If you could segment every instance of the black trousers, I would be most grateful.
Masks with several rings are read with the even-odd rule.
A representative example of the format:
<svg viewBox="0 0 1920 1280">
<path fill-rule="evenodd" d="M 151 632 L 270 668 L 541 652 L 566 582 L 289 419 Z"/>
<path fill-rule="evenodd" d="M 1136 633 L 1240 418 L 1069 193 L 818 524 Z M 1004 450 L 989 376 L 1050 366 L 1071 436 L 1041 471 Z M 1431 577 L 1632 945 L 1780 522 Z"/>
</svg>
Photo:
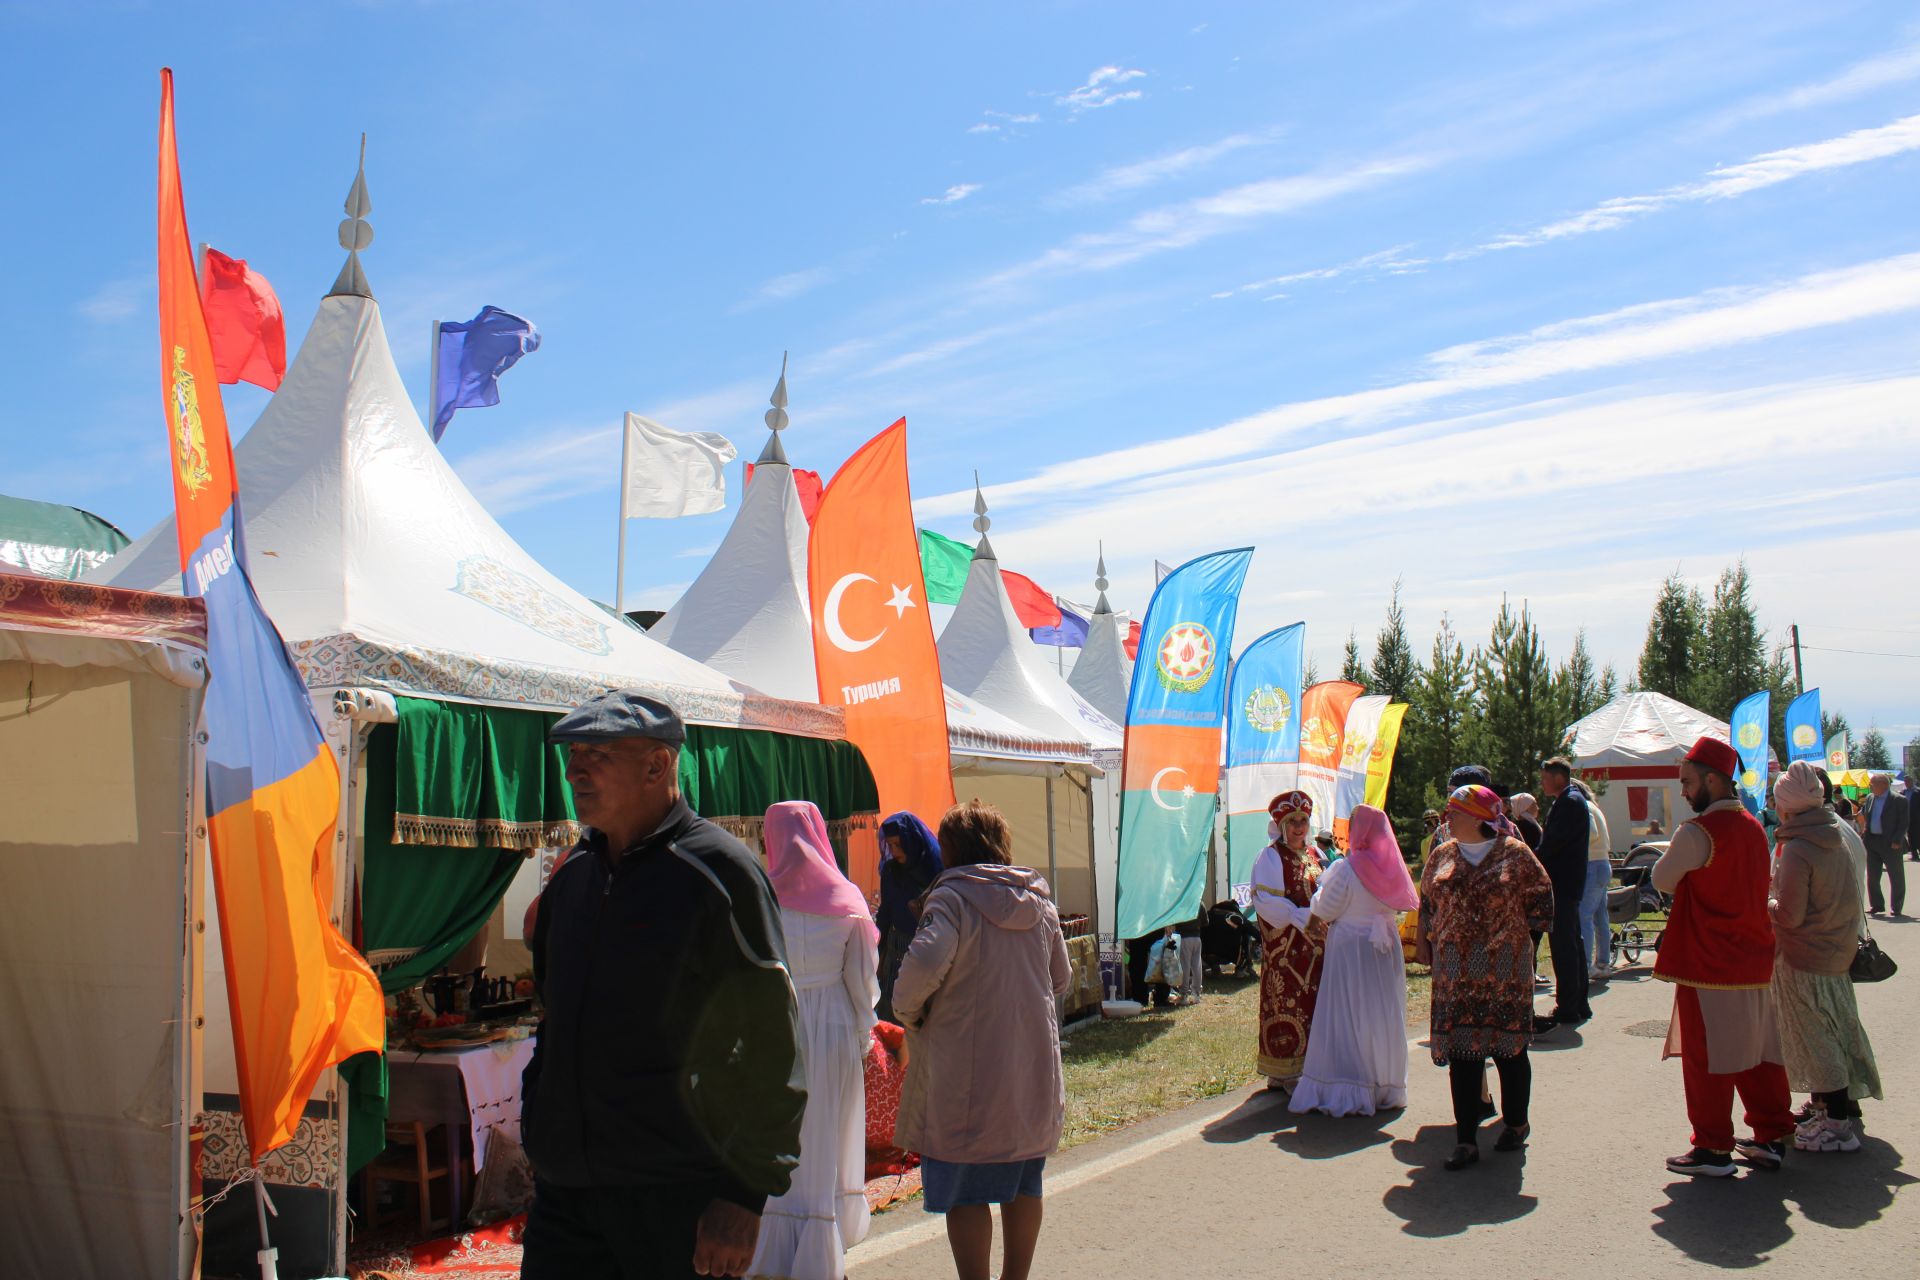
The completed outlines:
<svg viewBox="0 0 1920 1280">
<path fill-rule="evenodd" d="M 1588 998 L 1588 956 L 1582 940 L 1579 918 L 1579 905 L 1584 889 L 1584 879 L 1578 887 L 1554 885 L 1555 910 L 1552 929 L 1548 936 L 1555 981 L 1555 1005 L 1552 1016 L 1563 1022 L 1584 1021 L 1592 1016 Z"/>
<path fill-rule="evenodd" d="M 1905 895 L 1905 873 L 1903 860 L 1887 837 L 1871 835 L 1864 837 L 1868 855 L 1868 889 L 1869 909 L 1879 911 L 1890 905 L 1894 914 L 1903 914 Z M 1882 897 L 1881 878 L 1885 874 L 1890 892 L 1890 902 Z"/>
<path fill-rule="evenodd" d="M 1455 1059 L 1449 1061 L 1450 1085 L 1458 1145 L 1475 1145 L 1481 1114 L 1481 1092 L 1486 1059 Z M 1499 1100 L 1502 1120 L 1509 1127 L 1518 1129 L 1528 1124 L 1532 1073 L 1527 1051 L 1523 1049 L 1512 1057 L 1493 1059 L 1500 1081 Z"/>
<path fill-rule="evenodd" d="M 534 1198 L 523 1241 L 523 1280 L 686 1280 L 695 1276 L 692 1263 L 698 1220 L 715 1197 L 714 1188 L 705 1184 L 579 1188 L 558 1186 L 536 1177 Z"/>
</svg>

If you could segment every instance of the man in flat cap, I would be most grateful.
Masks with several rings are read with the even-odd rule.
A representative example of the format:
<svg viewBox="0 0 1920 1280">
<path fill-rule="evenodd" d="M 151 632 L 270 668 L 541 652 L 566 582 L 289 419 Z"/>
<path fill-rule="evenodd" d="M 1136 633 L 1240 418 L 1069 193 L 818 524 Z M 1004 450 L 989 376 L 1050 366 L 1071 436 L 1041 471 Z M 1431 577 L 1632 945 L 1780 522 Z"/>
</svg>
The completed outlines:
<svg viewBox="0 0 1920 1280">
<path fill-rule="evenodd" d="M 1663 1058 L 1680 1056 L 1693 1149 L 1666 1161 L 1668 1169 L 1691 1176 L 1723 1177 L 1733 1175 L 1735 1150 L 1756 1168 L 1778 1169 L 1794 1126 L 1788 1080 L 1770 993 L 1776 944 L 1767 907 L 1771 878 L 1771 855 L 1763 827 L 1738 800 L 1734 780 L 1741 770 L 1738 755 L 1727 742 L 1702 736 L 1679 765 L 1683 794 L 1696 816 L 1676 828 L 1668 850 L 1650 871 L 1653 885 L 1674 898 L 1653 974 L 1677 987 Z M 1732 1108 L 1737 1091 L 1753 1135 L 1735 1141 Z"/>
<path fill-rule="evenodd" d="M 524 1241 L 526 1280 L 744 1275 L 754 1254 L 763 1204 L 790 1187 L 806 1094 L 797 1044 L 797 1011 L 773 889 L 757 859 L 742 842 L 690 811 L 676 783 L 684 727 L 672 707 L 633 691 L 612 691 L 560 718 L 548 735 L 568 748 L 567 776 L 586 835 L 543 892 L 530 947 L 545 1014 L 522 1088 L 523 1141 L 537 1178 Z"/>
</svg>

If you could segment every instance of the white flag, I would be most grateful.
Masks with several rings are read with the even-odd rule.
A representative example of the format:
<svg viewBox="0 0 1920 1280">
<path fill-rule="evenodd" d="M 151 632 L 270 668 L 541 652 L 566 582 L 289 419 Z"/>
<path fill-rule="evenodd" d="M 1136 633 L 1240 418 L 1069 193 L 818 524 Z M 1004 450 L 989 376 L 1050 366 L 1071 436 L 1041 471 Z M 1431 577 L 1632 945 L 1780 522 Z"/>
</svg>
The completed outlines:
<svg viewBox="0 0 1920 1280">
<path fill-rule="evenodd" d="M 678 433 L 636 413 L 625 414 L 625 434 L 622 518 L 670 518 L 721 511 L 725 504 L 725 466 L 738 456 L 734 445 L 720 434 L 708 432 Z"/>
</svg>

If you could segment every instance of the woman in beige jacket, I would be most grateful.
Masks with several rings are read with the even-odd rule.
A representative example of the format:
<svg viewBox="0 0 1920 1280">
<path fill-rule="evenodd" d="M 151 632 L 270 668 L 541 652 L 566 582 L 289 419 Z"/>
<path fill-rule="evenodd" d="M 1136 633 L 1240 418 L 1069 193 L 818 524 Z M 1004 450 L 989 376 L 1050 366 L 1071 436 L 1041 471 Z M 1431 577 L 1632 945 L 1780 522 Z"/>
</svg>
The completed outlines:
<svg viewBox="0 0 1920 1280">
<path fill-rule="evenodd" d="M 1056 998 L 1068 990 L 1071 972 L 1060 923 L 1045 879 L 1030 869 L 1010 865 L 1012 834 L 997 808 L 974 800 L 950 809 L 940 824 L 939 843 L 946 866 L 927 896 L 917 932 L 901 964 L 894 988 L 894 1009 L 907 1031 L 908 1061 L 895 1144 L 922 1155 L 926 1207 L 944 1215 L 959 1280 L 989 1280 L 993 1227 L 990 1205 L 1000 1204 L 1005 1237 L 1002 1280 L 1027 1280 L 1042 1223 L 1042 1176 L 1046 1159 L 1058 1146 L 1065 1108 Z"/>
</svg>

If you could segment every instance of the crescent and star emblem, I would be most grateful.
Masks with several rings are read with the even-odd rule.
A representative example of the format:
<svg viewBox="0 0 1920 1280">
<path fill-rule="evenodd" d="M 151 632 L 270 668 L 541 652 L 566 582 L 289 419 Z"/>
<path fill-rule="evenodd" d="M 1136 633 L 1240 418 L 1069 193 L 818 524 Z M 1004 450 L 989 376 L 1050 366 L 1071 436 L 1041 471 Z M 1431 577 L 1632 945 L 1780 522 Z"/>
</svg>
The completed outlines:
<svg viewBox="0 0 1920 1280">
<path fill-rule="evenodd" d="M 1149 789 L 1152 800 L 1157 806 L 1166 811 L 1179 812 L 1180 806 L 1168 803 L 1163 797 L 1162 779 L 1171 774 L 1180 774 L 1184 776 L 1186 772 L 1181 766 L 1168 766 L 1155 773 L 1150 780 Z M 1188 784 L 1181 789 L 1181 797 L 1191 799 L 1195 794 L 1195 788 Z"/>
<path fill-rule="evenodd" d="M 825 600 L 823 611 L 823 626 L 830 641 L 843 652 L 856 653 L 866 650 L 883 638 L 888 628 L 884 627 L 870 638 L 858 639 L 848 634 L 840 618 L 840 608 L 844 595 L 853 584 L 862 582 L 878 584 L 871 575 L 855 572 L 844 575 L 834 583 Z M 891 584 L 892 595 L 883 605 L 894 610 L 898 619 L 908 610 L 919 606 L 911 597 L 912 585 Z"/>
</svg>

